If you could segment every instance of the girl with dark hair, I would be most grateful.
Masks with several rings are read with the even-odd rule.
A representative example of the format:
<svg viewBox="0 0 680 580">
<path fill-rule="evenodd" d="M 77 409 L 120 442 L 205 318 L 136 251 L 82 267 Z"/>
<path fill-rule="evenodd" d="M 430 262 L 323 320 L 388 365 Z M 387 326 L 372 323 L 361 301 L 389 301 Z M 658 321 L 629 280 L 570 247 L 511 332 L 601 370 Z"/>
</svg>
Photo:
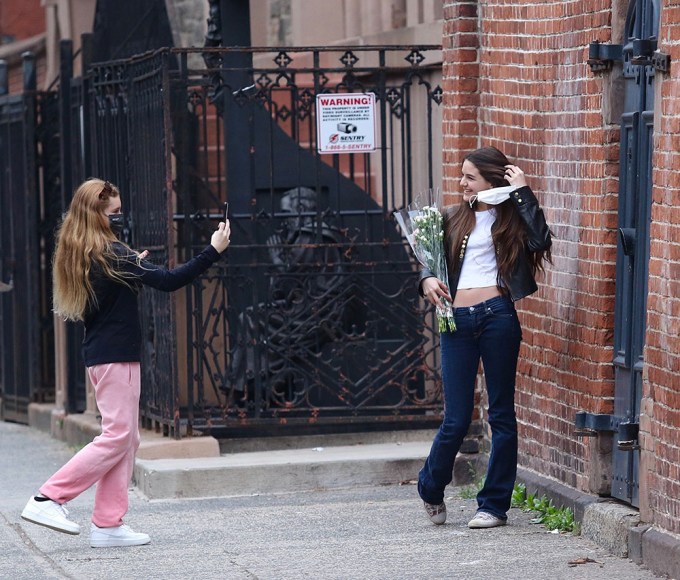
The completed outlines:
<svg viewBox="0 0 680 580">
<path fill-rule="evenodd" d="M 516 368 L 522 334 L 514 302 L 538 290 L 534 276 L 543 270 L 544 261 L 551 261 L 551 235 L 542 211 L 520 168 L 511 164 L 502 152 L 491 146 L 474 151 L 464 158 L 460 182 L 464 201 L 456 208 L 449 208 L 444 217 L 444 230 L 450 288 L 426 269 L 421 273 L 420 294 L 434 305 L 440 305 L 443 297 L 453 304 L 457 331 L 442 332 L 440 336 L 445 413 L 429 455 L 419 474 L 418 490 L 430 520 L 436 524 L 443 524 L 447 518 L 443 490 L 451 482 L 454 461 L 470 425 L 473 410 L 475 385 L 480 359 L 483 365 L 488 397 L 488 419 L 492 434 L 491 450 L 486 479 L 477 497 L 478 511 L 468 524 L 469 528 L 488 528 L 505 525 L 515 480 L 517 464 L 517 429 L 514 405 Z"/>
<path fill-rule="evenodd" d="M 172 270 L 166 270 L 144 260 L 148 252 L 137 253 L 116 238 L 124 223 L 119 192 L 115 186 L 99 179 L 89 179 L 78 187 L 58 232 L 53 262 L 54 312 L 67 320 L 84 322 L 85 330 L 82 352 L 101 417 L 102 432 L 52 476 L 28 502 L 21 515 L 25 520 L 73 535 L 80 533 L 80 525 L 68 519 L 64 504 L 97 483 L 89 544 L 94 547 L 132 546 L 147 544 L 151 541 L 147 534 L 135 532 L 122 522 L 128 508 L 128 487 L 140 438 L 138 426 L 141 336 L 137 296 L 143 284 L 169 293 L 185 286 L 216 262 L 229 245 L 230 222 L 220 222 L 207 247 L 190 261 Z"/>
</svg>

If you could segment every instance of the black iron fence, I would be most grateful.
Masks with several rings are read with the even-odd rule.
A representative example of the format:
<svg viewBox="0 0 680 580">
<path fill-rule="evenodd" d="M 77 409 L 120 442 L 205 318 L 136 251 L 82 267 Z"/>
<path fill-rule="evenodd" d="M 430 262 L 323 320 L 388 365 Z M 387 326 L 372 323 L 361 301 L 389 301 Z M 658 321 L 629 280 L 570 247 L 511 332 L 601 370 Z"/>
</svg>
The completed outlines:
<svg viewBox="0 0 680 580">
<path fill-rule="evenodd" d="M 200 429 L 305 426 L 425 422 L 438 419 L 440 405 L 437 351 L 417 295 L 414 263 L 392 218 L 392 211 L 409 203 L 413 192 L 437 185 L 441 146 L 438 137 L 441 96 L 436 47 L 212 50 L 208 63 L 220 58 L 221 66 L 208 71 L 191 67 L 192 51 L 178 51 L 179 69 L 170 74 L 171 94 L 185 97 L 175 102 L 175 128 L 194 155 L 178 155 L 176 172 L 179 193 L 175 220 L 186 257 L 200 248 L 217 222 L 222 202 L 229 201 L 233 243 L 224 260 L 192 287 L 186 302 L 187 334 L 191 348 L 186 356 L 187 425 Z M 373 153 L 318 155 L 316 96 L 348 93 L 375 94 L 379 148 Z"/>
<path fill-rule="evenodd" d="M 153 261 L 169 266 L 187 259 L 206 245 L 228 201 L 233 242 L 221 261 L 189 288 L 172 296 L 146 289 L 141 297 L 144 334 L 142 414 L 146 423 L 176 437 L 196 429 L 235 432 L 298 426 L 349 428 L 356 424 L 410 424 L 437 421 L 441 407 L 437 347 L 432 323 L 416 293 L 417 268 L 392 218 L 392 211 L 409 203 L 413 192 L 438 185 L 441 165 L 440 58 L 438 47 L 356 47 L 352 48 L 164 50 L 122 61 L 90 64 L 84 38 L 83 77 L 72 78 L 70 44 L 62 43 L 62 70 L 58 96 L 61 188 L 60 207 L 65 207 L 77 182 L 93 174 L 119 185 L 129 223 L 124 235 L 135 248 L 150 250 Z M 316 96 L 348 93 L 375 94 L 378 148 L 372 153 L 317 154 Z M 71 330 L 68 360 L 71 385 L 83 375 L 77 357 L 77 330 Z M 79 382 L 68 397 L 80 401 L 85 387 Z M 203 65 L 200 52 L 209 52 L 210 69 Z M 51 249 L 45 242 L 41 260 L 48 259 Z"/>
<path fill-rule="evenodd" d="M 2 418 L 26 423 L 29 403 L 51 401 L 54 397 L 54 333 L 50 302 L 51 280 L 47 255 L 51 255 L 53 232 L 60 209 L 53 197 L 54 174 L 47 168 L 57 142 L 54 119 L 58 117 L 55 94 L 36 91 L 34 58 L 25 54 L 23 63 L 24 77 L 24 90 L 22 94 L 0 96 L 0 396 L 2 400 Z M 6 64 L 0 62 L 0 78 L 7 80 Z M 0 88 L 0 95 L 6 93 L 7 86 Z"/>
</svg>

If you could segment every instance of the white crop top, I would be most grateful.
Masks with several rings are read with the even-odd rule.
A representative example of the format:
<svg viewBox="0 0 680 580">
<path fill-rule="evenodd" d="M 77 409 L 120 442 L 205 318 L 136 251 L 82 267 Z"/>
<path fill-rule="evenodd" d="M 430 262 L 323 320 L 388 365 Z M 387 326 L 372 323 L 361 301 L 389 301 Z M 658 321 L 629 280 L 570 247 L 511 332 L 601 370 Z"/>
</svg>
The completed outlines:
<svg viewBox="0 0 680 580">
<path fill-rule="evenodd" d="M 497 268 L 496 253 L 491 234 L 491 228 L 496 218 L 496 213 L 494 209 L 475 212 L 476 224 L 468 239 L 465 253 L 457 288 L 464 289 L 488 287 L 497 285 Z"/>
</svg>

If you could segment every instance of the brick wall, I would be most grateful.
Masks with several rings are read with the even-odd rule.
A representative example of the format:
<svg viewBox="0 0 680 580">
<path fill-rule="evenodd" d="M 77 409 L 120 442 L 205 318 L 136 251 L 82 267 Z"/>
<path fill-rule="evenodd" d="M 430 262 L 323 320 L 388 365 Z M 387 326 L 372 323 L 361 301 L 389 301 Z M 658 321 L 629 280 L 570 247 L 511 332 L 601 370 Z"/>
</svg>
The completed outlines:
<svg viewBox="0 0 680 580">
<path fill-rule="evenodd" d="M 45 32 L 45 14 L 44 9 L 41 5 L 41 0 L 2 0 L 0 3 L 0 35 L 11 37 L 15 40 L 22 40 L 39 34 Z"/>
<path fill-rule="evenodd" d="M 0 0 L 0 54 L 0 58 L 6 61 L 8 66 L 8 89 L 10 94 L 16 94 L 23 91 L 23 78 L 21 54 L 28 49 L 36 55 L 37 78 L 38 87 L 43 86 L 46 72 L 45 53 L 45 42 L 28 40 L 45 33 L 45 11 L 41 4 L 41 0 Z M 7 41 L 11 39 L 13 41 L 2 44 L 2 40 Z"/>
<path fill-rule="evenodd" d="M 517 400 L 522 439 L 522 464 L 580 489 L 590 488 L 585 464 L 589 456 L 589 443 L 573 436 L 574 413 L 579 409 L 605 413 L 613 411 L 612 337 L 614 304 L 616 201 L 618 154 L 618 128 L 604 125 L 602 115 L 602 81 L 593 76 L 585 61 L 586 47 L 593 39 L 608 33 L 608 2 L 590 2 L 590 13 L 584 17 L 582 1 L 531 5 L 520 3 L 483 2 L 481 12 L 482 31 L 480 120 L 483 143 L 497 146 L 524 169 L 543 207 L 554 234 L 553 266 L 548 269 L 538 293 L 520 303 L 525 340 L 520 363 Z"/>
<path fill-rule="evenodd" d="M 520 428 L 520 464 L 584 491 L 601 491 L 603 458 L 598 455 L 600 440 L 575 438 L 572 426 L 576 410 L 613 413 L 613 349 L 619 142 L 617 100 L 623 100 L 608 74 L 594 74 L 586 63 L 590 41 L 620 41 L 627 1 L 604 0 L 525 3 L 518 0 L 480 0 L 476 2 L 445 2 L 444 67 L 445 96 L 444 127 L 444 191 L 457 193 L 461 155 L 484 144 L 497 146 L 526 171 L 554 233 L 553 260 L 536 294 L 518 303 L 524 332 L 518 380 L 517 409 Z M 680 425 L 680 217 L 680 69 L 677 64 L 670 75 L 658 79 L 655 147 L 654 198 L 652 213 L 648 327 L 642 422 L 641 512 L 643 519 L 675 532 L 680 531 L 680 449 L 674 432 Z M 680 2 L 676 0 L 663 1 L 661 44 L 676 63 L 680 61 L 680 32 Z"/>
<path fill-rule="evenodd" d="M 478 52 L 479 46 L 477 1 L 444 2 L 444 23 L 442 45 L 442 87 L 443 91 L 442 112 L 442 153 L 443 159 L 442 188 L 445 204 L 456 203 L 461 200 L 457 195 L 460 176 L 460 162 L 465 153 L 477 147 L 479 136 L 478 114 L 479 108 L 479 67 Z M 483 443 L 482 424 L 480 420 L 479 405 L 476 405 L 472 424 L 463 448 L 478 451 Z M 475 400 L 478 404 L 482 398 L 482 382 L 478 381 Z"/>
<path fill-rule="evenodd" d="M 444 2 L 443 63 L 443 162 L 445 167 L 442 186 L 443 191 L 450 194 L 458 192 L 458 186 L 460 160 L 464 153 L 476 147 L 479 133 L 478 116 L 479 103 L 478 18 L 476 1 Z"/>
<path fill-rule="evenodd" d="M 487 1 L 445 4 L 446 31 L 455 38 L 445 37 L 444 44 L 451 47 L 445 57 L 445 79 L 455 86 L 445 103 L 445 192 L 456 192 L 461 155 L 466 151 L 482 145 L 495 145 L 524 169 L 544 209 L 554 235 L 553 260 L 537 294 L 519 303 L 524 334 L 518 381 L 517 406 L 521 437 L 521 464 L 584 490 L 588 485 L 585 466 L 589 456 L 589 444 L 572 436 L 575 409 L 612 412 L 613 383 L 612 378 L 613 281 L 615 277 L 616 175 L 618 160 L 618 128 L 603 125 L 601 80 L 594 78 L 585 62 L 586 45 L 595 38 L 607 39 L 607 1 L 592 2 L 588 18 L 581 14 L 581 2 L 538 4 Z M 469 33 L 478 23 L 470 19 L 462 39 L 455 39 L 457 31 L 466 25 L 466 21 L 449 22 L 453 11 L 463 8 L 471 16 L 479 9 L 480 36 Z M 477 95 L 470 74 L 454 75 L 465 67 L 477 73 Z M 480 46 L 474 57 L 470 54 L 477 40 Z M 466 80 L 456 85 L 457 75 Z M 447 57 L 459 57 L 452 63 Z"/>
</svg>

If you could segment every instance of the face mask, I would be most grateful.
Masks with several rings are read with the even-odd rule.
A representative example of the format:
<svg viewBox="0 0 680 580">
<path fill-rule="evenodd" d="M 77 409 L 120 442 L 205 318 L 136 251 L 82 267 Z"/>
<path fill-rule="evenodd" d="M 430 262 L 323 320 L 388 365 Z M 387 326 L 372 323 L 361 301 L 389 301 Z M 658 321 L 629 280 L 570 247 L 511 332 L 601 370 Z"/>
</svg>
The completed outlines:
<svg viewBox="0 0 680 580">
<path fill-rule="evenodd" d="M 517 189 L 515 186 L 509 185 L 481 191 L 476 195 L 471 197 L 469 203 L 471 208 L 475 202 L 482 202 L 489 205 L 497 205 L 509 199 L 511 193 Z"/>
<path fill-rule="evenodd" d="M 124 214 L 120 213 L 116 214 L 108 215 L 109 223 L 111 229 L 115 235 L 119 235 L 122 231 L 125 225 L 125 221 Z"/>
</svg>

